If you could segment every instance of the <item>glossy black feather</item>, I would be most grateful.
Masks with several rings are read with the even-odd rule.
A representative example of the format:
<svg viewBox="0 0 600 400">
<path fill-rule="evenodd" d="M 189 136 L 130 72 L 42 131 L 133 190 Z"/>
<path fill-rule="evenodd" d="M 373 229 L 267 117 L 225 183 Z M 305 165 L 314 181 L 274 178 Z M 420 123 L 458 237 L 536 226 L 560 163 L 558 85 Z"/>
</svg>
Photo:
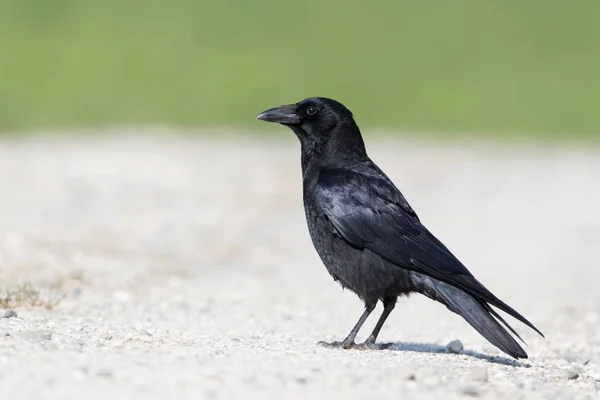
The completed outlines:
<svg viewBox="0 0 600 400">
<path fill-rule="evenodd" d="M 447 248 L 420 222 L 419 218 L 400 191 L 367 155 L 362 137 L 350 111 L 339 102 L 323 98 L 309 98 L 298 103 L 264 111 L 258 118 L 272 122 L 279 122 L 291 128 L 300 139 L 304 206 L 309 232 L 316 250 L 332 277 L 364 299 L 367 317 L 379 299 L 392 310 L 397 297 L 417 292 L 443 304 L 462 317 L 489 341 L 514 358 L 526 358 L 527 354 L 511 335 L 519 336 L 491 306 L 496 307 L 524 323 L 542 335 L 529 321 L 486 289 Z M 362 317 L 342 344 L 351 345 L 363 321 Z M 377 327 L 369 337 L 374 341 L 379 333 Z M 383 325 L 388 314 L 384 312 L 378 324 Z"/>
<path fill-rule="evenodd" d="M 325 214 L 341 235 L 349 242 L 358 248 L 367 248 L 400 267 L 424 274 L 457 287 L 499 308 L 527 325 L 542 335 L 528 320 L 495 296 L 473 277 L 463 264 L 428 230 L 422 225 L 402 194 L 374 163 L 370 160 L 354 165 L 347 165 L 343 168 L 325 169 L 321 171 L 315 191 L 317 201 Z"/>
</svg>

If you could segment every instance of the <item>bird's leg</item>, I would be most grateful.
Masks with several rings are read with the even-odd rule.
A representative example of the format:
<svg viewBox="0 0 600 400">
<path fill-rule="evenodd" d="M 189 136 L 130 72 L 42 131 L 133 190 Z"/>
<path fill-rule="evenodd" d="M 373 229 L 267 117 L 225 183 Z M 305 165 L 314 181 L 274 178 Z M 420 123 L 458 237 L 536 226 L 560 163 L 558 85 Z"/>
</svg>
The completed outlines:
<svg viewBox="0 0 600 400">
<path fill-rule="evenodd" d="M 375 343 L 378 335 L 380 331 L 386 320 L 394 308 L 396 303 L 396 298 L 387 298 L 383 300 L 384 309 L 370 336 L 366 340 L 363 344 L 366 347 L 381 349 L 389 348 L 392 344 L 388 344 L 376 345 Z"/>
<path fill-rule="evenodd" d="M 329 347 L 341 347 L 347 349 L 351 348 L 356 347 L 355 340 L 357 334 L 364 323 L 369 316 L 375 308 L 376 303 L 369 302 L 365 304 L 365 309 L 363 313 L 359 319 L 346 338 L 341 342 L 334 342 L 330 343 L 324 342 L 317 343 L 322 346 Z"/>
</svg>

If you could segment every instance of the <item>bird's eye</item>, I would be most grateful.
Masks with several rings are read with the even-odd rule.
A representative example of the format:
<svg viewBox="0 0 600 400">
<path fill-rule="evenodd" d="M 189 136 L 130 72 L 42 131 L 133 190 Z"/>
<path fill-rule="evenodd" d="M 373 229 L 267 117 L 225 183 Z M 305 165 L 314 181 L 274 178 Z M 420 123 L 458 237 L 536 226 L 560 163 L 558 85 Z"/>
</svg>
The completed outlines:
<svg viewBox="0 0 600 400">
<path fill-rule="evenodd" d="M 307 108 L 306 113 L 311 116 L 316 114 L 318 110 L 316 107 L 312 106 L 311 106 Z"/>
</svg>

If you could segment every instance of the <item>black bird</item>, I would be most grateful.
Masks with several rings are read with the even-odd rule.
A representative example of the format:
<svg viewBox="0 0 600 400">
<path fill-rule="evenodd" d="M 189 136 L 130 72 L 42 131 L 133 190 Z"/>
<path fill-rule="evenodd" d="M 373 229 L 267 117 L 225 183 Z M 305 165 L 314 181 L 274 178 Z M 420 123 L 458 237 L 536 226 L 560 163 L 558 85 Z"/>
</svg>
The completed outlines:
<svg viewBox="0 0 600 400">
<path fill-rule="evenodd" d="M 282 124 L 292 129 L 300 141 L 304 208 L 309 231 L 315 248 L 331 276 L 344 287 L 353 291 L 364 301 L 365 310 L 347 337 L 341 342 L 335 342 L 327 345 L 348 348 L 356 347 L 355 338 L 359 330 L 379 301 L 383 302 L 384 310 L 371 334 L 361 346 L 377 348 L 375 342 L 384 323 L 394 307 L 399 296 L 417 292 L 443 304 L 450 310 L 460 315 L 491 343 L 514 358 L 527 358 L 526 352 L 504 327 L 522 340 L 517 333 L 491 306 L 502 310 L 544 336 L 533 324 L 485 288 L 447 248 L 420 221 L 417 215 L 402 194 L 376 164 L 368 157 L 360 131 L 350 111 L 338 101 L 325 98 L 308 98 L 298 103 L 270 109 L 258 115 L 257 119 Z"/>
</svg>

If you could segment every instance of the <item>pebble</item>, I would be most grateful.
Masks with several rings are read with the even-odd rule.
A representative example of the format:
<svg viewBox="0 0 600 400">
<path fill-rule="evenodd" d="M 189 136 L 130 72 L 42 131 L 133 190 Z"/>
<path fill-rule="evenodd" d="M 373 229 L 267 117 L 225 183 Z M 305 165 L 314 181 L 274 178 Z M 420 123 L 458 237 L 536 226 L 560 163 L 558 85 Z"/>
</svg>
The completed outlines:
<svg viewBox="0 0 600 400">
<path fill-rule="evenodd" d="M 17 318 L 18 316 L 18 314 L 13 310 L 7 310 L 2 314 L 1 318 Z"/>
<path fill-rule="evenodd" d="M 461 393 L 468 396 L 473 397 L 478 397 L 480 393 L 477 387 L 473 385 L 466 385 L 461 388 Z"/>
<path fill-rule="evenodd" d="M 579 371 L 573 368 L 567 368 L 569 369 L 564 369 L 559 372 L 559 376 L 566 379 L 573 380 L 574 380 L 580 377 Z"/>
<path fill-rule="evenodd" d="M 459 340 L 454 340 L 447 344 L 446 348 L 449 353 L 458 353 L 462 351 L 463 349 L 463 345 L 461 341 Z"/>
</svg>

